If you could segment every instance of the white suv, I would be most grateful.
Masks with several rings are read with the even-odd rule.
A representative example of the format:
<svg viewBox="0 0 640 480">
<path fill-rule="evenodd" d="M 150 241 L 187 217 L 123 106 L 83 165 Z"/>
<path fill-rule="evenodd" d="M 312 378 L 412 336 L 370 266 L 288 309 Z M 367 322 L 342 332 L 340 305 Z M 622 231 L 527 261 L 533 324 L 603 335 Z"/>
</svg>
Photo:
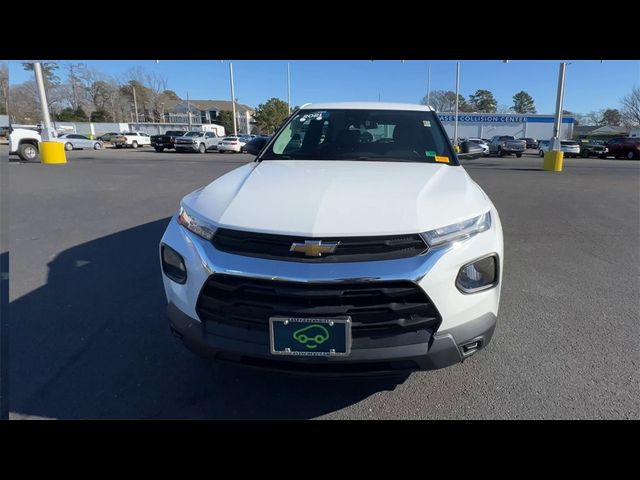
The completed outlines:
<svg viewBox="0 0 640 480">
<path fill-rule="evenodd" d="M 327 103 L 306 105 L 294 113 L 259 153 L 255 162 L 241 166 L 183 198 L 160 243 L 159 253 L 171 329 L 191 350 L 224 360 L 302 372 L 364 372 L 442 368 L 462 361 L 488 344 L 496 326 L 503 268 L 503 236 L 499 215 L 489 198 L 460 165 L 457 159 L 473 154 L 468 146 L 456 155 L 435 112 L 429 106 L 379 103 Z M 257 153 L 248 143 L 248 153 Z"/>
</svg>

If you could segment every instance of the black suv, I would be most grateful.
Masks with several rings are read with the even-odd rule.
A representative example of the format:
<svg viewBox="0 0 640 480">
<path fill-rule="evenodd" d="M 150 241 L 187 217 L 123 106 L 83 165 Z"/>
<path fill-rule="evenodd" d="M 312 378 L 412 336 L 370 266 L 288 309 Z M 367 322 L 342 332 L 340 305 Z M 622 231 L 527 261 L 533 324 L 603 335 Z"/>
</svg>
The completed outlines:
<svg viewBox="0 0 640 480">
<path fill-rule="evenodd" d="M 536 139 L 530 138 L 525 138 L 523 137 L 518 140 L 524 140 L 526 143 L 526 148 L 529 149 L 537 149 L 538 147 L 538 142 Z"/>
<path fill-rule="evenodd" d="M 594 140 L 590 140 L 586 142 L 581 142 L 580 147 L 580 154 L 583 158 L 594 157 L 605 158 L 608 150 L 603 141 Z"/>
</svg>

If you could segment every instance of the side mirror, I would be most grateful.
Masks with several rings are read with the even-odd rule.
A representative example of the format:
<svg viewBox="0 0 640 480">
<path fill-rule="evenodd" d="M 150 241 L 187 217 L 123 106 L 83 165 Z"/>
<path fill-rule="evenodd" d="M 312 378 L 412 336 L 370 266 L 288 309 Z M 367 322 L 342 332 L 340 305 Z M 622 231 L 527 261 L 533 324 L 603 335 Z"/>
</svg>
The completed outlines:
<svg viewBox="0 0 640 480">
<path fill-rule="evenodd" d="M 244 147 L 244 151 L 252 155 L 258 155 L 267 143 L 268 139 L 259 137 L 248 142 Z"/>
<path fill-rule="evenodd" d="M 483 156 L 483 151 L 482 147 L 474 143 L 468 141 L 464 141 L 460 143 L 460 152 L 456 155 L 460 159 L 467 159 L 469 160 L 481 157 Z"/>
</svg>

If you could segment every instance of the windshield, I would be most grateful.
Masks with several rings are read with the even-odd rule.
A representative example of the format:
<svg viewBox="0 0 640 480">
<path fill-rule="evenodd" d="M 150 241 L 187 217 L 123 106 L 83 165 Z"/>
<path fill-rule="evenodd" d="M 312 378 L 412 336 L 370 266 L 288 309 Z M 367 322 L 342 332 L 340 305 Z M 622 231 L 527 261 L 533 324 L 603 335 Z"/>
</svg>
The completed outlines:
<svg viewBox="0 0 640 480">
<path fill-rule="evenodd" d="M 439 163 L 458 165 L 457 160 L 443 129 L 435 114 L 430 111 L 379 110 L 365 110 L 334 109 L 330 110 L 299 110 L 278 133 L 268 149 L 261 155 L 260 160 L 354 160 L 401 161 Z"/>
<path fill-rule="evenodd" d="M 202 133 L 197 131 L 190 131 L 192 132 L 188 132 L 183 136 L 190 137 L 197 137 L 202 135 Z"/>
</svg>

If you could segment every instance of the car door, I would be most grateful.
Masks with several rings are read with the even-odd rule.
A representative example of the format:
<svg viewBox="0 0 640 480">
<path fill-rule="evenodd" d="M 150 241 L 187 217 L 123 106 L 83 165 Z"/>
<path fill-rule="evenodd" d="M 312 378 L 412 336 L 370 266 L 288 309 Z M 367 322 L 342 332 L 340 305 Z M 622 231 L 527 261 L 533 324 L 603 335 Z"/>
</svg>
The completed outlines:
<svg viewBox="0 0 640 480">
<path fill-rule="evenodd" d="M 149 145 L 151 144 L 150 135 L 146 133 L 141 133 L 143 132 L 139 133 L 140 141 L 139 143 L 142 145 Z"/>
<path fill-rule="evenodd" d="M 75 149 L 76 148 L 92 148 L 93 144 L 92 140 L 85 136 L 83 135 L 77 134 L 73 136 L 75 137 L 73 141 Z"/>
<path fill-rule="evenodd" d="M 216 137 L 215 133 L 211 132 L 207 132 L 206 134 L 205 132 L 205 143 L 207 150 L 212 148 L 215 143 L 215 137 Z"/>
</svg>

